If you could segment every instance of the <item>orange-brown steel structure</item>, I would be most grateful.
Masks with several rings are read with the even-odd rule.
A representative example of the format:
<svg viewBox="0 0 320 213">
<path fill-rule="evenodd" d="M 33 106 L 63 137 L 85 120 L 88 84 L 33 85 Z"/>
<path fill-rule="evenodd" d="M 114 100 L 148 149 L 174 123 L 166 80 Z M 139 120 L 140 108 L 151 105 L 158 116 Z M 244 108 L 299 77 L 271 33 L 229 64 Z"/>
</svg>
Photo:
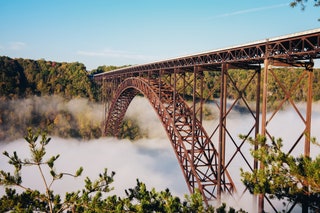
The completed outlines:
<svg viewBox="0 0 320 213">
<path fill-rule="evenodd" d="M 300 135 L 292 145 L 289 153 L 304 139 L 304 155 L 310 156 L 310 140 L 312 101 L 313 60 L 320 57 L 320 29 L 308 31 L 223 49 L 140 65 L 128 67 L 105 73 L 95 75 L 93 79 L 101 85 L 106 105 L 106 118 L 104 126 L 104 134 L 117 136 L 120 126 L 131 100 L 138 94 L 143 94 L 154 108 L 169 137 L 191 194 L 197 187 L 203 195 L 207 203 L 211 199 L 220 200 L 223 192 L 233 193 L 237 188 L 228 170 L 230 166 L 238 156 L 245 162 L 246 166 L 252 170 L 264 167 L 255 161 L 250 162 L 245 155 L 245 141 L 251 135 L 261 134 L 268 137 L 272 136 L 268 129 L 268 125 L 274 118 L 279 110 L 287 103 L 291 105 L 303 122 L 304 128 Z M 236 109 L 240 101 L 252 119 L 252 123 L 246 132 L 244 139 L 239 139 L 238 132 L 234 133 L 230 130 L 228 120 L 232 110 Z M 301 77 L 292 85 L 284 85 L 272 68 L 281 66 L 290 67 L 304 67 Z M 308 90 L 305 116 L 299 110 L 291 95 L 296 88 L 300 85 L 304 78 L 308 80 L 305 86 Z M 272 96 L 268 92 L 268 78 L 273 78 L 283 94 L 283 100 L 279 101 L 275 110 L 267 110 L 268 99 Z M 213 102 L 219 111 L 218 122 L 208 130 L 203 129 L 205 114 L 205 104 L 209 102 Z M 230 71 L 230 69 L 247 69 L 247 82 L 243 88 L 239 87 Z M 255 105 L 248 103 L 246 96 L 248 85 L 255 85 Z M 266 201 L 276 210 L 269 199 L 262 194 L 259 198 L 258 210 L 262 213 Z M 230 89 L 239 95 L 230 102 L 227 102 Z M 231 153 L 226 157 L 226 151 L 231 150 L 233 146 Z M 192 98 L 186 95 L 192 93 Z M 214 96 L 218 93 L 219 97 Z"/>
</svg>

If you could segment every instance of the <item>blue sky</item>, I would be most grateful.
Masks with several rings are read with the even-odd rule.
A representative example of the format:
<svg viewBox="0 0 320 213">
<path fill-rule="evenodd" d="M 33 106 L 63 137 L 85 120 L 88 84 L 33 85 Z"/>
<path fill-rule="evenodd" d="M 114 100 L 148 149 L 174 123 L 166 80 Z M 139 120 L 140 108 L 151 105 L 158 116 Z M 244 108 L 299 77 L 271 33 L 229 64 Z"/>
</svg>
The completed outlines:
<svg viewBox="0 0 320 213">
<path fill-rule="evenodd" d="M 94 69 L 101 65 L 115 65 L 138 64 L 232 46 L 268 38 L 319 28 L 320 8 L 314 8 L 310 0 L 305 11 L 289 7 L 290 0 L 231 0 L 227 1 L 217 0 L 27 0 L 0 0 L 0 55 L 15 58 L 21 58 L 41 59 L 64 62 L 73 62 L 77 61 L 85 64 L 88 70 Z"/>
</svg>

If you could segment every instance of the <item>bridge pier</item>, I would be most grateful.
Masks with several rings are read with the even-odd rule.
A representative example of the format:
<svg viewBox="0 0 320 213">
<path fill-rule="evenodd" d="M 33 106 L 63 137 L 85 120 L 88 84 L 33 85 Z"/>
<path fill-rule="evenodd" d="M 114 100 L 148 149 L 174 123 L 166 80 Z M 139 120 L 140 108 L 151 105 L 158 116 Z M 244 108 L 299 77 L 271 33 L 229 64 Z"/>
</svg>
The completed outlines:
<svg viewBox="0 0 320 213">
<path fill-rule="evenodd" d="M 221 187 L 223 167 L 225 164 L 225 151 L 226 133 L 225 129 L 226 125 L 226 119 L 227 89 L 227 77 L 224 73 L 228 72 L 228 65 L 224 62 L 221 66 L 221 80 L 220 85 L 221 83 L 220 90 L 220 105 L 219 126 L 219 141 L 218 146 L 219 154 L 218 175 L 218 179 L 217 177 L 218 183 L 217 194 L 218 202 L 221 203 L 221 199 L 222 189 Z"/>
<path fill-rule="evenodd" d="M 305 127 L 302 133 L 298 137 L 295 142 L 294 140 L 290 148 L 289 146 L 288 154 L 291 154 L 298 144 L 303 141 L 304 136 L 304 156 L 310 156 L 311 125 L 312 103 L 312 95 L 313 73 L 313 64 L 312 60 L 308 61 L 286 61 L 269 58 L 264 59 L 263 80 L 262 110 L 261 119 L 261 130 L 260 134 L 270 139 L 271 140 L 273 136 L 268 130 L 268 124 L 274 119 L 275 115 L 279 112 L 286 102 L 291 106 L 292 106 L 299 118 L 303 123 Z M 276 73 L 273 71 L 274 67 L 286 67 L 288 70 L 291 67 L 303 67 L 304 69 L 300 76 L 297 80 L 293 85 L 287 85 L 278 78 Z M 283 91 L 284 95 L 283 100 L 279 100 L 280 102 L 278 106 L 274 109 L 268 110 L 268 97 L 273 96 L 268 93 L 268 86 L 269 76 L 272 76 L 277 84 L 278 87 Z M 303 83 L 303 79 L 305 84 L 303 87 L 307 90 L 306 101 L 306 113 L 304 117 L 302 112 L 296 105 L 293 99 L 292 95 L 293 91 L 297 89 L 299 85 Z M 263 193 L 258 196 L 258 211 L 263 212 L 265 205 L 265 200 L 267 200 L 269 205 L 276 211 L 278 210 L 276 208 L 272 203 Z M 259 168 L 264 170 L 264 165 L 260 164 Z M 308 212 L 305 208 L 303 206 L 303 212 Z M 267 114 L 268 112 L 272 112 L 268 118 Z M 290 211 L 296 206 L 293 204 Z"/>
<path fill-rule="evenodd" d="M 267 57 L 264 61 L 263 80 L 263 89 L 262 100 L 262 104 L 261 127 L 261 133 L 259 133 L 263 136 L 266 136 L 267 115 L 267 105 L 268 87 L 268 76 L 269 64 L 269 60 Z M 258 197 L 258 213 L 262 213 L 264 209 L 264 194 L 259 194 Z M 264 167 L 264 166 L 261 162 L 259 168 L 259 169 L 263 169 Z M 256 145 L 255 149 L 259 148 Z M 254 162 L 257 163 L 259 162 Z M 257 165 L 257 167 L 256 170 L 258 167 Z"/>
</svg>

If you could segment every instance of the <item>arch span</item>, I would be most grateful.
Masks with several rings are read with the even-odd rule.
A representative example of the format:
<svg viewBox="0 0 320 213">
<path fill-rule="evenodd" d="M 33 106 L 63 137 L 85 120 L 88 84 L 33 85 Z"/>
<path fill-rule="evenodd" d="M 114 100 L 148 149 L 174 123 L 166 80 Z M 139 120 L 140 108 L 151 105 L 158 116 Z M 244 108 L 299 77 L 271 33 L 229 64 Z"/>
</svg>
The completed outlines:
<svg viewBox="0 0 320 213">
<path fill-rule="evenodd" d="M 147 98 L 154 109 L 163 125 L 170 140 L 190 191 L 192 194 L 197 187 L 206 199 L 205 200 L 215 199 L 217 196 L 217 187 L 221 186 L 221 190 L 230 192 L 234 191 L 234 185 L 228 172 L 224 170 L 220 184 L 218 184 L 218 154 L 212 142 L 203 128 L 200 122 L 186 103 L 171 87 L 156 79 L 148 79 L 140 77 L 132 77 L 124 80 L 118 87 L 110 106 L 106 121 L 105 130 L 106 135 L 118 136 L 121 124 L 127 109 L 132 100 L 137 94 L 141 93 Z"/>
</svg>

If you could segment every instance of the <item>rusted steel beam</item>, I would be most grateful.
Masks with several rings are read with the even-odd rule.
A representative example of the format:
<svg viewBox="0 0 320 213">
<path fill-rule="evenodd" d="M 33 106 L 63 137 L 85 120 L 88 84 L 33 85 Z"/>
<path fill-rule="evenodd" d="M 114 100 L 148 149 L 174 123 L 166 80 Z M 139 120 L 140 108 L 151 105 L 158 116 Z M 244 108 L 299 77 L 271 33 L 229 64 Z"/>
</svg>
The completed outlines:
<svg viewBox="0 0 320 213">
<path fill-rule="evenodd" d="M 210 67 L 215 68 L 223 63 L 234 64 L 232 63 L 241 64 L 239 63 L 248 64 L 263 64 L 265 57 L 287 60 L 289 61 L 296 60 L 307 60 L 311 58 L 320 58 L 320 29 L 316 29 L 308 31 L 264 40 L 251 43 L 228 48 L 220 49 L 202 53 L 166 60 L 128 67 L 105 73 L 94 75 L 95 79 L 102 77 L 100 76 L 122 75 L 126 73 L 136 73 L 160 69 L 173 71 L 174 68 L 192 68 L 196 66 Z M 268 53 L 266 47 L 268 43 Z"/>
<path fill-rule="evenodd" d="M 263 136 L 266 136 L 267 128 L 266 130 L 267 120 L 267 102 L 268 84 L 268 75 L 269 67 L 270 63 L 269 58 L 265 58 L 264 62 L 263 79 L 263 87 L 262 102 L 262 106 L 261 125 L 261 133 L 259 133 Z M 258 197 L 258 212 L 260 213 L 264 212 L 264 194 L 259 194 Z M 265 166 L 261 163 L 260 162 L 259 169 L 263 169 L 264 167 Z"/>
<path fill-rule="evenodd" d="M 135 78 L 129 78 L 122 82 L 119 86 L 116 94 L 109 110 L 109 114 L 106 126 L 106 131 L 112 135 L 117 135 L 119 128 L 119 124 L 122 120 L 125 112 L 133 97 L 142 92 L 156 111 L 170 139 L 178 160 L 191 193 L 194 193 L 197 187 L 203 195 L 206 202 L 217 197 L 216 190 L 218 182 L 217 180 L 218 152 L 197 118 L 192 108 L 189 107 L 179 94 L 175 93 L 172 87 L 162 82 L 160 84 L 158 79 L 148 79 L 133 77 Z M 223 184 L 220 184 L 220 188 L 227 192 L 232 192 L 234 188 L 233 180 L 227 180 L 223 179 Z M 159 95 L 159 87 L 161 84 L 161 95 Z M 227 172 L 226 168 L 222 168 L 223 171 Z"/>
<path fill-rule="evenodd" d="M 259 128 L 260 126 L 260 103 L 261 85 L 261 67 L 260 67 L 256 69 L 257 77 L 256 94 L 256 106 L 255 111 L 256 109 L 255 128 L 255 140 L 260 132 Z M 254 161 L 254 170 L 258 169 L 258 162 L 255 158 Z M 258 145 L 255 145 L 254 148 L 254 150 L 256 150 L 258 149 Z"/>
<path fill-rule="evenodd" d="M 217 193 L 218 195 L 218 201 L 221 202 L 222 186 L 221 188 L 222 178 L 223 180 L 222 174 L 222 168 L 224 164 L 225 166 L 224 160 L 225 162 L 225 125 L 226 119 L 225 115 L 226 111 L 226 87 L 227 89 L 226 81 L 226 77 L 225 73 L 227 72 L 227 65 L 224 63 L 221 68 L 221 76 L 220 89 L 221 87 L 220 96 L 220 107 L 219 134 L 219 154 L 218 175 L 218 179 L 217 177 L 218 185 Z"/>
<path fill-rule="evenodd" d="M 306 117 L 306 121 L 305 138 L 304 155 L 309 157 L 310 155 L 310 149 L 311 131 L 311 123 L 312 105 L 312 100 L 313 102 L 312 96 L 312 92 L 313 74 L 313 70 L 309 70 L 311 69 L 307 70 L 308 74 L 308 89 L 307 100 Z"/>
</svg>

